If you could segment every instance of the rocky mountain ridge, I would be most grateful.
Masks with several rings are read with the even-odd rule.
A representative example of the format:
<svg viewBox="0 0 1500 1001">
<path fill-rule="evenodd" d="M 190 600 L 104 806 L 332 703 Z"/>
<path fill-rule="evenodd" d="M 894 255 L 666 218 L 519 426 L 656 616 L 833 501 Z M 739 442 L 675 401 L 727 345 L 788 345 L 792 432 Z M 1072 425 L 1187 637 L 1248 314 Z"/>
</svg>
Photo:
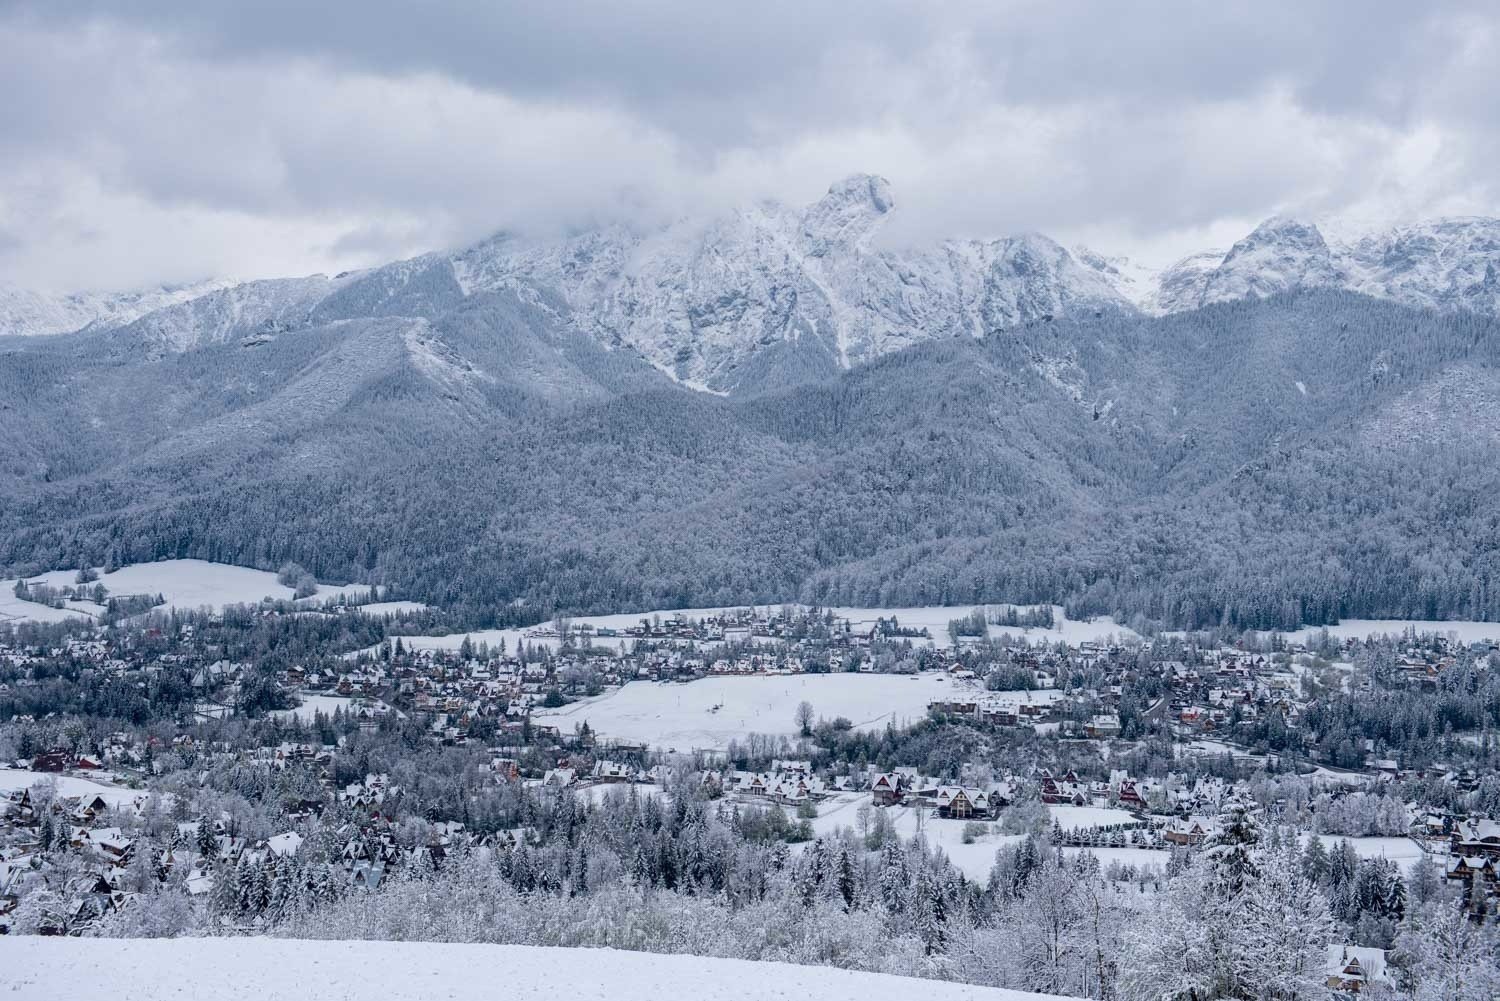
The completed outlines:
<svg viewBox="0 0 1500 1001">
<path fill-rule="evenodd" d="M 713 392 L 756 391 L 816 380 L 923 341 L 982 336 L 1048 317 L 1176 313 L 1220 302 L 1310 288 L 1345 289 L 1418 307 L 1500 314 L 1500 219 L 1440 219 L 1368 235 L 1348 244 L 1330 243 L 1315 224 L 1285 217 L 1269 219 L 1228 250 L 1196 253 L 1157 273 L 1034 233 L 992 240 L 950 240 L 897 250 L 879 246 L 876 236 L 897 205 L 888 181 L 858 174 L 832 185 L 824 197 L 801 210 L 765 201 L 708 221 L 686 220 L 649 233 L 614 225 L 549 242 L 502 234 L 451 254 L 431 254 L 343 276 L 276 279 L 150 295 L 42 300 L 0 292 L 0 333 L 35 334 L 113 327 L 154 354 L 219 343 L 260 344 L 292 331 L 340 320 L 392 316 L 434 319 L 477 294 L 512 291 L 609 348 L 632 351 L 682 384 Z"/>
</svg>

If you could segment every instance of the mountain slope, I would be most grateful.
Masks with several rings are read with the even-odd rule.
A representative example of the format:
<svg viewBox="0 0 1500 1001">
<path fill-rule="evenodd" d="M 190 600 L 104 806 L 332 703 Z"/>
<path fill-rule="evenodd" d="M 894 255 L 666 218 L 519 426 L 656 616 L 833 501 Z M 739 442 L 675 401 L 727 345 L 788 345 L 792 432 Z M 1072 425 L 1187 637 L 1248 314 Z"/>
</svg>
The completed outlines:
<svg viewBox="0 0 1500 1001">
<path fill-rule="evenodd" d="M 228 283 L 209 281 L 198 283 L 119 293 L 91 292 L 55 295 L 0 284 L 0 336 L 14 334 L 35 336 L 68 333 L 92 326 L 104 327 L 121 325 L 149 313 L 200 297 Z"/>
<path fill-rule="evenodd" d="M 471 296 L 440 316 L 338 320 L 265 342 L 210 344 L 147 358 L 119 331 L 25 340 L 0 355 L 0 453 L 9 457 L 0 489 L 0 564 L 11 576 L 59 566 L 191 557 L 270 568 L 295 558 L 320 577 L 395 584 L 409 594 L 491 622 L 517 601 L 534 614 L 800 600 L 853 605 L 1065 600 L 1078 613 L 1141 614 L 1181 624 L 1293 625 L 1335 617 L 1500 616 L 1500 594 L 1470 585 L 1500 572 L 1500 479 L 1482 423 L 1470 435 L 1437 435 L 1433 422 L 1484 404 L 1485 395 L 1454 396 L 1455 380 L 1487 386 L 1500 368 L 1496 321 L 1474 315 L 1421 311 L 1329 289 L 1233 301 L 1159 319 L 1117 311 L 914 345 L 822 380 L 727 397 L 688 390 L 640 358 L 581 334 L 556 296 L 521 287 Z"/>
</svg>

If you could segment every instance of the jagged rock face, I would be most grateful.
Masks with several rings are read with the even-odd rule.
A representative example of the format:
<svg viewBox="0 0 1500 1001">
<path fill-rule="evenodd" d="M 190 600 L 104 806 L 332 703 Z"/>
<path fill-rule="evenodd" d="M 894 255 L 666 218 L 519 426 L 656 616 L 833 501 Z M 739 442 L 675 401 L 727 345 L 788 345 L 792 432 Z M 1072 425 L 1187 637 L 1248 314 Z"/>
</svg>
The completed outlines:
<svg viewBox="0 0 1500 1001">
<path fill-rule="evenodd" d="M 886 180 L 860 175 L 833 185 L 824 197 L 800 213 L 772 202 L 742 210 L 704 227 L 684 223 L 647 236 L 617 228 L 591 233 L 555 246 L 529 247 L 507 239 L 493 240 L 457 255 L 455 268 L 466 291 L 522 283 L 555 290 L 581 329 L 610 344 L 630 347 L 681 381 L 716 391 L 730 391 L 767 378 L 756 356 L 769 353 L 805 372 L 847 367 L 927 339 L 979 335 L 1033 319 L 1075 311 L 1134 308 L 1102 272 L 1080 263 L 1069 251 L 1047 238 L 1034 235 L 995 241 L 955 241 L 905 251 L 873 249 L 873 238 L 895 204 Z"/>
<path fill-rule="evenodd" d="M 1364 238 L 1349 249 L 1351 259 L 1362 274 L 1362 280 L 1353 286 L 1357 291 L 1410 304 L 1442 309 L 1463 308 L 1490 314 L 1500 313 L 1500 280 L 1495 276 L 1500 269 L 1500 220 L 1477 218 L 1439 220 L 1400 228 Z"/>
<path fill-rule="evenodd" d="M 763 388 L 820 377 L 925 340 L 983 336 L 1047 317 L 1094 315 L 1105 311 L 1175 313 L 1219 302 L 1311 288 L 1337 287 L 1424 307 L 1500 313 L 1500 219 L 1449 219 L 1392 229 L 1347 244 L 1331 244 L 1312 223 L 1278 216 L 1262 224 L 1228 250 L 1196 253 L 1159 272 L 1031 234 L 993 240 L 953 240 L 900 249 L 878 247 L 876 236 L 898 205 L 887 180 L 858 174 L 834 184 L 822 198 L 801 210 L 766 201 L 711 220 L 684 221 L 649 233 L 613 225 L 548 243 L 500 235 L 453 254 L 433 254 L 355 273 L 106 297 L 48 297 L 0 289 L 0 334 L 61 332 L 86 326 L 118 328 L 154 352 L 187 350 L 199 344 L 264 342 L 292 331 L 340 320 L 392 316 L 434 320 L 479 294 L 510 291 L 566 328 L 641 357 L 685 384 L 718 392 Z"/>
<path fill-rule="evenodd" d="M 1491 315 L 1500 313 L 1500 219 L 1444 219 L 1402 227 L 1366 236 L 1347 246 L 1329 244 L 1315 225 L 1278 217 L 1263 224 L 1219 259 L 1217 252 L 1192 255 L 1162 272 L 1152 312 L 1170 313 L 1222 301 L 1315 287 L 1338 287 L 1415 306 L 1440 309 L 1467 309 Z"/>
<path fill-rule="evenodd" d="M 1226 254 L 1223 250 L 1209 250 L 1186 256 L 1160 273 L 1154 293 L 1147 304 L 1147 311 L 1158 314 L 1176 313 L 1196 308 L 1202 305 L 1209 282 L 1224 261 Z"/>
<path fill-rule="evenodd" d="M 1258 298 L 1296 289 L 1344 285 L 1348 274 L 1335 262 L 1334 254 L 1316 226 L 1291 219 L 1277 217 L 1263 223 L 1248 236 L 1235 244 L 1217 268 L 1207 276 L 1200 305 L 1253 297 Z"/>
</svg>

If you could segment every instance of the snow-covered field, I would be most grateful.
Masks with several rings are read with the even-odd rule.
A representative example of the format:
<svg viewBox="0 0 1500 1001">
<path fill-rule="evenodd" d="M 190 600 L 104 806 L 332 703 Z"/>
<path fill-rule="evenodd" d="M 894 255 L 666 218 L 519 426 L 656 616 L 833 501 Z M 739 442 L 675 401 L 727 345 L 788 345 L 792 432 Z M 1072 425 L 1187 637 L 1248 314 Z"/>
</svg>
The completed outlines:
<svg viewBox="0 0 1500 1001">
<path fill-rule="evenodd" d="M 652 783 L 623 784 L 619 783 L 603 783 L 591 785 L 573 787 L 575 796 L 580 800 L 597 806 L 604 803 L 610 796 L 629 797 L 632 793 L 641 800 L 652 797 L 666 797 L 665 789 L 660 785 Z"/>
<path fill-rule="evenodd" d="M 988 824 L 988 833 L 966 845 L 962 839 L 966 821 L 941 819 L 931 815 L 932 811 L 906 807 L 871 807 L 880 810 L 890 819 L 896 832 L 907 841 L 918 833 L 920 812 L 920 832 L 930 846 L 942 849 L 955 866 L 968 878 L 982 885 L 986 882 L 993 866 L 996 851 L 1005 844 L 1019 840 L 1021 836 L 998 834 L 998 824 Z M 860 806 L 871 802 L 868 792 L 839 794 L 819 804 L 819 816 L 813 823 L 814 831 L 821 836 L 842 828 L 859 831 L 858 812 Z"/>
<path fill-rule="evenodd" d="M 796 731 L 795 712 L 802 701 L 811 703 L 816 717 L 847 717 L 859 730 L 883 726 L 890 719 L 900 725 L 925 717 L 928 702 L 975 689 L 941 671 L 916 675 L 826 674 L 780 676 L 712 677 L 686 683 L 632 682 L 598 697 L 536 713 L 536 719 L 570 730 L 585 720 L 599 735 L 671 750 L 723 750 L 731 740 L 748 734 L 793 735 Z M 999 697 L 1050 701 L 1059 694 L 1053 691 L 991 693 Z"/>
<path fill-rule="evenodd" d="M 967 616 L 976 609 L 1010 607 L 1025 609 L 1033 606 L 987 606 L 968 605 L 897 608 L 890 609 L 835 607 L 827 609 L 857 627 L 873 625 L 878 618 L 897 618 L 902 626 L 928 629 L 932 645 L 945 648 L 952 645 L 947 630 L 949 621 Z M 1091 641 L 1140 639 L 1138 634 L 1105 616 L 1086 623 L 1067 619 L 1061 606 L 1053 606 L 1056 625 L 1051 629 L 1024 629 L 1017 627 L 989 626 L 990 636 L 1008 635 L 1023 638 L 1033 643 L 1062 641 L 1074 644 Z M 558 642 L 553 637 L 528 635 L 532 629 L 492 629 L 452 635 L 403 637 L 403 644 L 414 649 L 457 650 L 467 637 L 474 645 L 484 643 L 495 649 L 503 641 L 509 650 L 521 642 L 555 648 Z M 768 612 L 796 605 L 774 605 L 673 609 L 568 618 L 571 624 L 622 630 L 656 618 L 667 620 L 680 616 L 690 619 L 701 619 L 752 607 Z M 595 637 L 594 645 L 615 648 L 634 641 L 628 637 Z"/>
<path fill-rule="evenodd" d="M 876 619 L 896 617 L 902 627 L 928 628 L 934 646 L 941 647 L 952 646 L 947 628 L 950 621 L 964 617 L 977 610 L 1012 608 L 1022 611 L 1041 606 L 968 605 L 964 606 L 931 606 L 887 609 L 836 607 L 831 609 L 835 615 L 848 619 L 855 626 L 875 624 Z M 1008 635 L 1025 639 L 1033 643 L 1065 642 L 1076 645 L 1085 642 L 1104 642 L 1112 639 L 1125 640 L 1140 638 L 1138 634 L 1107 616 L 1101 616 L 1087 622 L 1067 619 L 1062 606 L 1053 605 L 1052 609 L 1054 618 L 1054 628 L 1046 629 L 990 625 L 988 629 L 990 636 Z"/>
<path fill-rule="evenodd" d="M 267 597 L 291 601 L 295 589 L 279 584 L 273 572 L 198 560 L 169 560 L 126 566 L 99 577 L 111 596 L 161 594 L 166 600 L 166 608 L 196 609 L 203 607 L 222 608 L 227 605 L 256 603 Z M 58 610 L 14 597 L 15 580 L 0 581 L 0 619 L 49 622 L 86 615 L 103 610 L 98 605 L 75 602 L 71 611 Z M 331 598 L 358 599 L 370 590 L 364 585 L 339 586 L 323 584 L 308 603 L 320 603 Z M 28 583 L 43 584 L 58 588 L 75 585 L 76 570 L 58 570 L 27 578 Z"/>
<path fill-rule="evenodd" d="M 28 622 L 51 623 L 80 619 L 88 617 L 86 613 L 68 609 L 58 609 L 21 599 L 15 596 L 14 591 L 16 580 L 0 581 L 0 622 Z"/>
<path fill-rule="evenodd" d="M 1385 858 L 1397 863 L 1404 869 L 1409 870 L 1423 858 L 1423 852 L 1414 841 L 1406 837 L 1352 837 L 1324 834 L 1319 835 L 1326 849 L 1333 850 L 1340 841 L 1347 840 L 1360 858 Z M 1437 860 L 1440 865 L 1445 861 L 1441 856 Z M 1304 843 L 1309 836 L 1304 836 Z"/>
<path fill-rule="evenodd" d="M 353 702 L 351 698 L 336 696 L 303 694 L 299 705 L 291 709 L 273 711 L 271 715 L 285 719 L 295 717 L 310 724 L 319 711 L 331 718 L 336 710 L 341 708 L 347 711 Z"/>
<path fill-rule="evenodd" d="M 1127 811 L 1121 809 L 1102 807 L 1083 807 L 1059 805 L 1048 806 L 1051 815 L 1064 830 L 1104 827 L 1125 824 L 1137 823 L 1137 819 Z"/>
<path fill-rule="evenodd" d="M 58 795 L 65 797 L 101 796 L 112 806 L 128 805 L 145 795 L 144 791 L 111 786 L 69 775 L 62 775 L 15 769 L 0 769 L 0 794 L 30 788 L 39 782 L 56 780 Z"/>
<path fill-rule="evenodd" d="M 1289 641 L 1309 643 L 1325 628 L 1332 637 L 1340 639 L 1361 639 L 1379 635 L 1398 635 L 1413 629 L 1418 634 L 1431 633 L 1455 637 L 1459 642 L 1468 643 L 1486 640 L 1500 640 L 1500 623 L 1490 622 L 1428 620 L 1387 620 L 1347 619 L 1336 625 L 1328 626 L 1309 626 L 1284 634 Z"/>
<path fill-rule="evenodd" d="M 927 810 L 921 818 L 921 833 L 930 846 L 940 848 L 966 877 L 983 885 L 987 881 L 998 849 L 1024 836 L 1000 834 L 999 822 L 985 822 L 986 832 L 971 843 L 964 843 L 965 821 L 940 819 Z M 812 824 L 817 835 L 825 835 L 843 827 L 859 831 L 858 812 L 860 805 L 872 803 L 868 792 L 850 792 L 836 795 L 819 804 L 819 816 Z M 1049 806 L 1049 810 L 1065 828 L 1095 827 L 1135 821 L 1126 811 L 1105 808 Z M 1168 854 L 1140 849 L 1101 849 L 1092 849 L 1104 865 L 1113 857 L 1139 865 L 1145 864 L 1164 865 Z M 910 807 L 870 807 L 881 810 L 890 818 L 896 831 L 905 840 L 918 834 L 918 810 Z M 1126 857 L 1130 853 L 1141 853 L 1140 857 Z"/>
<path fill-rule="evenodd" d="M 795 998 L 841 1001 L 1013 1001 L 1067 1001 L 1058 997 L 819 967 L 616 951 L 441 943 L 309 941 L 254 938 L 174 939 L 91 939 L 0 936 L 0 976 L 7 999 L 49 1001 L 107 995 L 110 1001 L 356 1001 L 556 1001 L 563 998 L 620 1001 L 659 1001 L 664 998 L 691 998 L 697 1001 L 784 1001 Z"/>
<path fill-rule="evenodd" d="M 414 601 L 383 601 L 367 603 L 359 606 L 359 611 L 364 614 L 377 616 L 419 612 L 425 610 L 429 607 L 425 603 Z"/>
<path fill-rule="evenodd" d="M 412 650 L 458 651 L 467 637 L 476 648 L 482 644 L 487 646 L 493 651 L 499 649 L 502 643 L 507 651 L 514 651 L 521 642 L 556 650 L 557 640 L 549 638 L 535 639 L 525 636 L 530 629 L 490 629 L 440 636 L 400 636 L 403 647 Z M 377 644 L 345 655 L 352 658 L 360 653 L 372 652 L 378 649 Z M 597 645 L 605 645 L 603 641 L 595 641 Z"/>
</svg>

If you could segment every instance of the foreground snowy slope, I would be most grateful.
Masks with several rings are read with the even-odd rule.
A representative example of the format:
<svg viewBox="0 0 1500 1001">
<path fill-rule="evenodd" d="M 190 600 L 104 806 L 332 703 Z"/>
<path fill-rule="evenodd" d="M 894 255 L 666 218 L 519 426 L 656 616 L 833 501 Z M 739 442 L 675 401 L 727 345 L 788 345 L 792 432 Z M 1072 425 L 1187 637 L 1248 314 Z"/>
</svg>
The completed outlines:
<svg viewBox="0 0 1500 1001">
<path fill-rule="evenodd" d="M 759 1001 L 763 999 L 816 998 L 820 1001 L 900 1001 L 917 996 L 929 1001 L 1068 1001 L 1057 997 L 825 968 L 672 955 L 509 946 L 396 942 L 336 942 L 260 939 L 95 940 L 6 937 L 0 940 L 0 968 L 8 999 L 56 999 L 86 996 L 105 984 L 110 1001 L 160 1001 L 207 998 L 219 1001 L 428 1001 L 494 998 L 521 1001 L 562 998 L 636 1001 L 689 997 L 695 1001 Z"/>
</svg>

